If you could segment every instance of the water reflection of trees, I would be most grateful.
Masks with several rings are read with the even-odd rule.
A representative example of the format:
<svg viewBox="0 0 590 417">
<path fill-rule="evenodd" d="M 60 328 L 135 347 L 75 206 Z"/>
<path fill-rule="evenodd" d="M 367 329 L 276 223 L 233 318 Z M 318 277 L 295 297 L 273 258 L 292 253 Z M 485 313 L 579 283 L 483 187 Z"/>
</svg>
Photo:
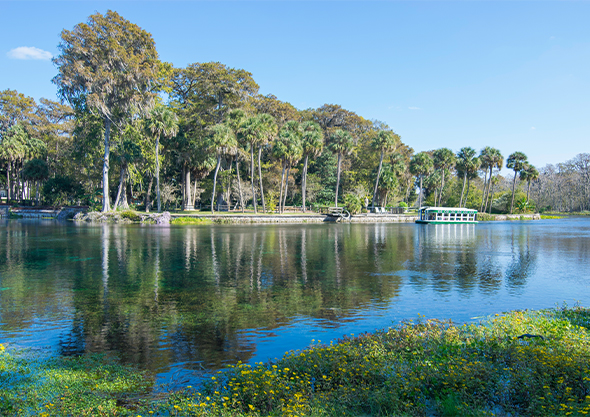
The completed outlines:
<svg viewBox="0 0 590 417">
<path fill-rule="evenodd" d="M 334 323 L 351 318 L 360 307 L 374 303 L 385 303 L 399 292 L 400 278 L 368 273 L 377 265 L 382 272 L 401 268 L 400 251 L 411 255 L 411 239 L 408 234 L 398 240 L 397 233 L 380 228 L 332 225 L 273 227 L 196 227 L 176 228 L 96 226 L 90 227 L 38 228 L 34 225 L 14 223 L 0 250 L 0 257 L 11 272 L 9 279 L 3 277 L 2 286 L 11 286 L 11 291 L 0 294 L 2 304 L 1 321 L 10 329 L 25 328 L 38 317 L 49 318 L 59 316 L 71 322 L 71 328 L 61 330 L 59 346 L 63 354 L 78 354 L 94 351 L 117 352 L 124 361 L 147 364 L 158 370 L 173 362 L 188 362 L 188 366 L 218 367 L 225 362 L 249 359 L 257 348 L 244 334 L 244 329 L 262 329 L 270 331 L 289 322 L 294 317 L 308 317 Z"/>
<path fill-rule="evenodd" d="M 166 369 L 172 363 L 185 363 L 187 368 L 214 368 L 238 360 L 247 361 L 257 349 L 247 331 L 255 329 L 269 333 L 298 317 L 310 318 L 329 327 L 353 319 L 358 311 L 368 305 L 386 305 L 399 294 L 403 285 L 436 293 L 455 291 L 468 296 L 477 292 L 488 294 L 498 291 L 503 282 L 511 290 L 522 288 L 533 272 L 536 259 L 534 238 L 525 233 L 516 233 L 511 244 L 488 228 L 477 231 L 473 225 L 358 225 L 260 226 L 167 227 L 111 226 L 82 227 L 12 223 L 0 237 L 1 287 L 10 287 L 9 291 L 0 291 L 0 319 L 4 331 L 23 329 L 39 319 L 72 323 L 67 329 L 61 328 L 59 347 L 63 354 L 78 354 L 94 351 L 116 352 L 124 361 L 143 364 L 158 370 Z"/>
</svg>

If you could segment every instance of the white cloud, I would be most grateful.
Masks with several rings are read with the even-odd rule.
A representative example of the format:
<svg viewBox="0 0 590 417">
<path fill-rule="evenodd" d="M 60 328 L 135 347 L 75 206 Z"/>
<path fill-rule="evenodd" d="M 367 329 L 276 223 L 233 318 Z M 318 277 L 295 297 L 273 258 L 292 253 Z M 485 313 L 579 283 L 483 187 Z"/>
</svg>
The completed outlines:
<svg viewBox="0 0 590 417">
<path fill-rule="evenodd" d="M 530 130 L 536 130 L 536 127 L 531 127 Z"/>
<path fill-rule="evenodd" d="M 420 109 L 419 107 L 411 106 L 407 108 L 410 110 L 420 110 Z"/>
<path fill-rule="evenodd" d="M 35 47 L 30 47 L 22 46 L 10 50 L 7 54 L 10 58 L 14 59 L 27 60 L 49 60 L 53 57 L 51 53 Z"/>
</svg>

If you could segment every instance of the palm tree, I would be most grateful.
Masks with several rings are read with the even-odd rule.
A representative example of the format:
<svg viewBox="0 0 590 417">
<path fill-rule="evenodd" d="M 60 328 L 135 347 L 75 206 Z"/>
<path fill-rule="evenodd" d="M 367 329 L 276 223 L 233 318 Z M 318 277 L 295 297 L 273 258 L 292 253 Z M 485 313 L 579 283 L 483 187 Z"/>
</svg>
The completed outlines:
<svg viewBox="0 0 590 417">
<path fill-rule="evenodd" d="M 513 208 L 515 191 L 515 187 L 517 174 L 523 170 L 526 166 L 528 161 L 527 162 L 527 157 L 524 153 L 520 152 L 514 152 L 508 157 L 506 167 L 514 171 L 514 176 L 513 183 L 511 204 L 510 213 L 511 215 L 513 212 Z"/>
<path fill-rule="evenodd" d="M 468 177 L 471 177 L 479 168 L 480 163 L 479 159 L 475 156 L 476 152 L 473 148 L 469 147 L 464 147 L 458 152 L 457 157 L 457 169 L 458 173 L 463 173 L 463 182 L 460 203 L 459 207 L 463 207 L 463 200 L 465 188 Z"/>
<path fill-rule="evenodd" d="M 215 153 L 217 158 L 217 162 L 215 170 L 212 196 L 211 203 L 211 210 L 214 214 L 214 205 L 216 189 L 216 182 L 221 162 L 222 157 L 228 155 L 235 155 L 238 148 L 238 144 L 235 135 L 230 127 L 224 124 L 219 124 L 208 128 L 209 132 L 209 136 L 207 140 L 207 150 L 212 153 Z"/>
<path fill-rule="evenodd" d="M 528 163 L 520 173 L 520 179 L 524 181 L 527 181 L 527 193 L 526 202 L 528 206 L 531 181 L 533 181 L 539 178 L 539 173 L 537 169 L 532 165 Z"/>
<path fill-rule="evenodd" d="M 338 195 L 341 171 L 341 167 L 342 157 L 351 154 L 355 145 L 353 136 L 350 132 L 339 129 L 330 135 L 328 146 L 331 152 L 338 156 L 337 169 L 337 181 L 335 195 L 335 206 L 338 207 Z"/>
<path fill-rule="evenodd" d="M 261 139 L 258 144 L 258 169 L 259 183 L 262 203 L 263 207 L 263 210 L 266 214 L 266 208 L 263 185 L 261 167 L 261 161 L 262 147 L 267 145 L 273 141 L 276 136 L 278 132 L 278 126 L 275 120 L 271 115 L 267 114 L 262 114 L 258 116 L 259 121 L 260 135 Z"/>
<path fill-rule="evenodd" d="M 383 201 L 383 206 L 387 205 L 388 196 L 391 190 L 394 190 L 398 185 L 398 179 L 395 171 L 395 167 L 390 164 L 386 163 L 383 167 L 382 177 L 382 181 L 383 187 L 385 191 L 385 195 Z"/>
<path fill-rule="evenodd" d="M 309 156 L 316 157 L 320 155 L 322 151 L 324 143 L 324 138 L 322 130 L 318 123 L 311 121 L 305 121 L 301 125 L 303 131 L 302 138 L 303 155 L 305 156 L 302 177 L 302 201 L 303 213 L 306 209 L 306 192 L 307 182 L 308 162 Z"/>
<path fill-rule="evenodd" d="M 419 202 L 418 207 L 421 207 L 422 203 L 423 187 L 423 178 L 431 172 L 434 166 L 434 162 L 432 158 L 428 153 L 424 152 L 420 152 L 413 157 L 410 162 L 410 172 L 415 176 L 419 177 L 420 187 Z"/>
<path fill-rule="evenodd" d="M 487 169 L 489 169 L 489 176 L 486 195 L 485 196 L 485 202 L 482 201 L 483 205 L 483 210 L 485 213 L 490 195 L 490 190 L 492 185 L 491 180 L 494 168 L 501 169 L 504 162 L 504 157 L 498 149 L 488 147 L 487 160 Z M 483 195 L 482 198 L 483 201 Z"/>
<path fill-rule="evenodd" d="M 377 194 L 378 186 L 382 168 L 384 156 L 387 152 L 387 154 L 393 153 L 396 149 L 400 141 L 400 137 L 393 132 L 389 130 L 380 130 L 377 134 L 373 139 L 372 143 L 372 147 L 380 152 L 380 158 L 376 181 L 372 201 L 372 210 L 375 206 L 375 202 Z"/>
<path fill-rule="evenodd" d="M 455 153 L 454 155 L 453 151 L 447 148 L 442 148 L 434 151 L 433 156 L 434 165 L 436 169 L 440 170 L 441 174 L 441 181 L 439 199 L 438 205 L 442 204 L 442 196 L 444 187 L 445 179 L 445 174 L 446 170 L 450 169 L 455 166 L 456 160 Z M 436 200 L 435 203 L 436 206 Z"/>
<path fill-rule="evenodd" d="M 295 121 L 288 121 L 281 130 L 278 137 L 273 144 L 273 155 L 282 161 L 282 171 L 280 187 L 279 212 L 283 213 L 287 195 L 288 181 L 292 164 L 297 162 L 301 158 L 303 153 L 302 138 L 303 131 L 299 122 Z M 283 182 L 285 182 L 284 193 L 283 198 Z M 287 175 L 285 181 L 285 170 L 287 170 Z"/>
<path fill-rule="evenodd" d="M 153 134 L 156 140 L 155 148 L 156 166 L 156 170 L 157 204 L 158 212 L 161 212 L 160 178 L 159 171 L 159 145 L 161 137 L 171 138 L 178 133 L 178 118 L 169 108 L 160 105 L 153 108 L 146 122 L 148 130 Z"/>
</svg>

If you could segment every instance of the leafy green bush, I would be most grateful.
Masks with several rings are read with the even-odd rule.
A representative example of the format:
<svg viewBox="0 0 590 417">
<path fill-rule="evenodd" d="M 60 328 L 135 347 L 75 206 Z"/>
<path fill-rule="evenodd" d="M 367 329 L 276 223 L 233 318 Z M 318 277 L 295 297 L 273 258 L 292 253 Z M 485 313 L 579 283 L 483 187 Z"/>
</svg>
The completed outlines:
<svg viewBox="0 0 590 417">
<path fill-rule="evenodd" d="M 346 194 L 344 197 L 344 203 L 346 208 L 351 214 L 355 215 L 360 213 L 363 207 L 362 203 L 361 198 L 356 195 L 352 194 Z"/>
</svg>

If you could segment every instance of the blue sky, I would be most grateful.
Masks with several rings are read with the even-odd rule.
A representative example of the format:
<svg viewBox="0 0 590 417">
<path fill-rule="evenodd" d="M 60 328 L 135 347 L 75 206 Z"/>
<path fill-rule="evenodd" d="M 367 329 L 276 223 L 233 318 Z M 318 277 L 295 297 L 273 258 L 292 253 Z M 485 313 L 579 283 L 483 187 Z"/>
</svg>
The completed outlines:
<svg viewBox="0 0 590 417">
<path fill-rule="evenodd" d="M 230 66 L 251 71 L 263 94 L 271 93 L 301 109 L 320 106 L 326 103 L 338 104 L 366 118 L 384 121 L 418 152 L 445 146 L 457 151 L 465 145 L 479 150 L 488 145 L 498 147 L 506 157 L 514 151 L 523 151 L 537 167 L 566 161 L 577 154 L 590 152 L 590 2 L 464 2 L 423 1 L 415 2 L 381 1 L 377 2 L 299 1 L 290 2 L 138 1 L 39 1 L 0 1 L 0 90 L 10 88 L 38 99 L 42 97 L 56 99 L 56 88 L 50 81 L 57 71 L 47 56 L 57 54 L 61 30 L 72 28 L 93 13 L 113 10 L 153 34 L 160 58 L 181 67 L 194 62 L 218 61 Z M 39 48 L 35 50 L 23 50 L 18 47 Z"/>
</svg>

